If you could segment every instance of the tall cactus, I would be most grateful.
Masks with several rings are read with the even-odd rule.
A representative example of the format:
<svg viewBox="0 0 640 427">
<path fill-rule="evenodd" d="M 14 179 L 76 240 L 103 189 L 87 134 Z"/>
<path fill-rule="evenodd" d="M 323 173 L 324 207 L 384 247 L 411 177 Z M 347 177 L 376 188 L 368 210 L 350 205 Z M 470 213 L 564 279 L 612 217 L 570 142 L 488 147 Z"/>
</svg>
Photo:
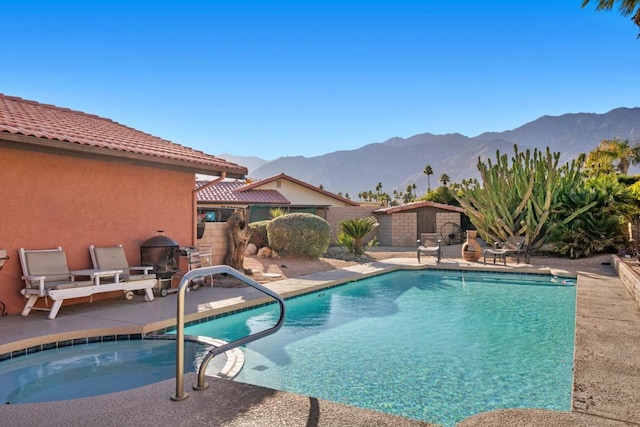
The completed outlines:
<svg viewBox="0 0 640 427">
<path fill-rule="evenodd" d="M 529 149 L 520 153 L 515 145 L 515 153 L 510 162 L 507 155 L 497 151 L 495 165 L 489 158 L 485 164 L 479 157 L 477 166 L 481 176 L 482 184 L 477 181 L 463 183 L 463 190 L 457 198 L 481 236 L 489 241 L 504 241 L 510 236 L 524 235 L 527 243 L 534 250 L 542 246 L 549 232 L 549 226 L 557 219 L 554 215 L 560 208 L 559 196 L 562 192 L 571 190 L 582 183 L 582 159 L 558 167 L 560 153 L 556 152 L 552 153 L 547 146 L 545 153 L 536 149 L 532 153 Z"/>
</svg>

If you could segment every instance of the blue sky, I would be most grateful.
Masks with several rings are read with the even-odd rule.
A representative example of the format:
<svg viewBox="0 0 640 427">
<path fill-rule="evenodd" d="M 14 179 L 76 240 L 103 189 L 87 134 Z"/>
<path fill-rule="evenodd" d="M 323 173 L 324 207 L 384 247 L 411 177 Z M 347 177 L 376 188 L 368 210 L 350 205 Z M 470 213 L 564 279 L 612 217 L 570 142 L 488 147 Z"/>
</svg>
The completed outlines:
<svg viewBox="0 0 640 427">
<path fill-rule="evenodd" d="M 468 136 L 516 128 L 543 115 L 585 112 L 604 113 L 616 107 L 638 107 L 640 63 L 638 29 L 617 11 L 597 12 L 593 4 L 581 9 L 582 0 L 510 1 L 261 1 L 189 1 L 31 2 L 27 0 L 3 5 L 1 50 L 4 60 L 0 70 L 0 93 L 96 114 L 137 129 L 214 155 L 224 153 L 273 159 L 283 156 L 314 156 L 426 132 L 437 134 L 458 132 Z"/>
</svg>

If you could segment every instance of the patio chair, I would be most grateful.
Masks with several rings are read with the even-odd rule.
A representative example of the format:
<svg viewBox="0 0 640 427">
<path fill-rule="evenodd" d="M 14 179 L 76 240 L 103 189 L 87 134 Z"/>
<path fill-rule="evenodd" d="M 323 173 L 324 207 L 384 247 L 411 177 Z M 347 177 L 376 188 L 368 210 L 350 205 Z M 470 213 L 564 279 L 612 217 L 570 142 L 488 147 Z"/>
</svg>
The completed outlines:
<svg viewBox="0 0 640 427">
<path fill-rule="evenodd" d="M 135 283 L 139 285 L 138 290 L 144 289 L 148 300 L 153 300 L 153 288 L 157 282 L 155 273 L 149 273 L 155 268 L 152 266 L 129 266 L 123 246 L 121 244 L 116 246 L 98 247 L 94 245 L 89 246 L 92 263 L 94 268 L 100 270 L 120 270 L 122 271 L 117 278 L 121 283 L 129 283 L 145 281 L 145 284 Z M 126 290 L 128 300 L 133 296 Z M 140 274 L 132 274 L 132 271 L 142 272 Z"/>
<path fill-rule="evenodd" d="M 488 248 L 483 250 L 484 259 L 484 263 L 486 266 L 487 255 L 492 256 L 494 265 L 499 256 L 506 267 L 506 256 L 512 254 L 516 254 L 517 262 L 519 264 L 521 251 L 525 254 L 525 260 L 528 261 L 528 254 L 524 236 L 509 236 L 505 242 L 496 242 L 493 248 Z"/>
<path fill-rule="evenodd" d="M 421 239 L 417 241 L 418 245 L 417 252 L 417 260 L 419 264 L 421 261 L 421 254 L 433 254 L 436 258 L 436 263 L 439 263 L 441 259 L 441 239 L 438 239 L 436 233 L 421 233 Z"/>
<path fill-rule="evenodd" d="M 123 246 L 121 245 L 105 247 L 97 247 L 90 244 L 89 249 L 93 266 L 95 269 L 118 269 L 123 271 L 119 278 L 126 281 L 131 280 L 156 279 L 156 275 L 150 272 L 155 267 L 151 266 L 129 266 Z M 132 275 L 131 271 L 139 271 L 143 273 Z"/>
<path fill-rule="evenodd" d="M 19 256 L 22 268 L 25 287 L 21 292 L 27 300 L 21 314 L 26 317 L 33 310 L 44 310 L 49 311 L 49 319 L 55 319 L 64 299 L 84 297 L 91 297 L 95 294 L 116 291 L 123 291 L 127 294 L 132 291 L 155 285 L 155 279 L 121 283 L 119 277 L 123 270 L 118 269 L 107 270 L 93 269 L 69 271 L 67 264 L 66 255 L 62 248 L 58 247 L 54 249 L 34 250 L 19 248 Z M 34 307 L 39 297 L 45 299 L 45 308 Z M 54 301 L 52 307 L 48 309 L 48 298 Z M 147 300 L 152 300 L 154 296 L 147 293 Z M 75 280 L 79 277 L 86 277 L 90 280 Z M 112 283 L 105 282 L 110 279 Z"/>
</svg>

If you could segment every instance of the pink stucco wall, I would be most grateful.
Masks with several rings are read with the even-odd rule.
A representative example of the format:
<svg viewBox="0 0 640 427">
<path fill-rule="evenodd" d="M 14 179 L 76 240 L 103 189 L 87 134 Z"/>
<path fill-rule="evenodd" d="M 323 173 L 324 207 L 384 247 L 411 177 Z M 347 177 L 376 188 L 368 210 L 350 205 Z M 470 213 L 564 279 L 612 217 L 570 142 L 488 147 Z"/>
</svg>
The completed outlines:
<svg viewBox="0 0 640 427">
<path fill-rule="evenodd" d="M 20 313 L 25 300 L 19 292 L 23 285 L 17 248 L 41 249 L 61 246 L 66 251 L 69 269 L 91 268 L 91 263 L 88 248 L 89 244 L 102 245 L 124 244 L 130 265 L 138 265 L 140 260 L 139 245 L 148 238 L 154 236 L 157 230 L 165 230 L 165 234 L 184 246 L 193 244 L 193 202 L 194 174 L 120 163 L 9 149 L 0 147 L 0 249 L 5 248 L 10 258 L 0 272 L 0 301 L 6 305 L 9 313 Z M 83 301 L 78 299 L 65 301 L 64 305 Z"/>
</svg>

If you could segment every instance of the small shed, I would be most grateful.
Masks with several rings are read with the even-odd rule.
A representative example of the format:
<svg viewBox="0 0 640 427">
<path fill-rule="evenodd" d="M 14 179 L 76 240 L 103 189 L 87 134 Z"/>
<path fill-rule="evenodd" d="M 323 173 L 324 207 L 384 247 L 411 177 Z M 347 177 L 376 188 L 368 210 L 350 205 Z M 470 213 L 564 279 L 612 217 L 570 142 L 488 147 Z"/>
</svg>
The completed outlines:
<svg viewBox="0 0 640 427">
<path fill-rule="evenodd" d="M 397 206 L 381 208 L 373 211 L 380 224 L 377 231 L 377 237 L 380 245 L 402 247 L 414 246 L 422 233 L 435 233 L 440 236 L 444 233 L 445 244 L 450 241 L 449 235 L 453 231 L 464 230 L 467 226 L 468 222 L 463 208 L 429 201 L 419 201 Z"/>
</svg>

